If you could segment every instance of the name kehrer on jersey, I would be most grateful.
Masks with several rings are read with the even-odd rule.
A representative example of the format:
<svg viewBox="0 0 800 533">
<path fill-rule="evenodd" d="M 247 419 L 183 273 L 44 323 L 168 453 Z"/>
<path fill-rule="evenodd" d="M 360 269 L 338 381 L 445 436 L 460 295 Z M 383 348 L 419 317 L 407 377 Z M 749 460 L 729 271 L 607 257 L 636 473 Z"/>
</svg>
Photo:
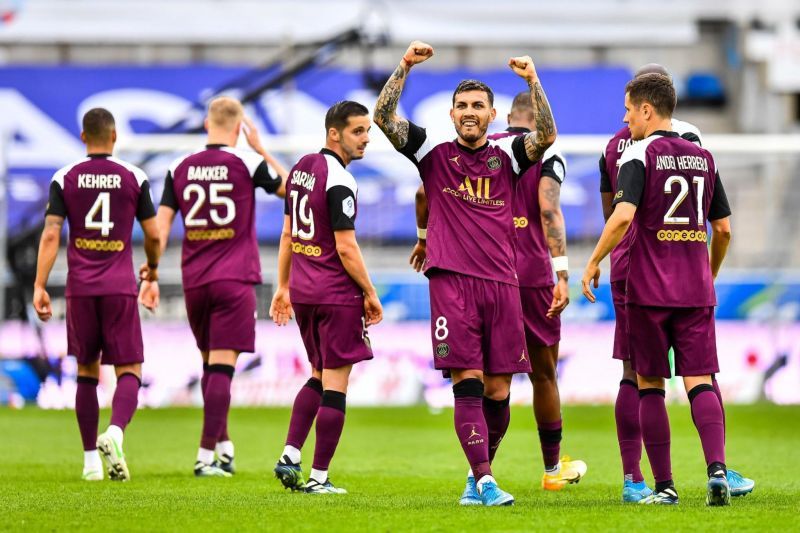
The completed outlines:
<svg viewBox="0 0 800 533">
<path fill-rule="evenodd" d="M 107 189 L 118 189 L 122 187 L 121 176 L 117 174 L 95 174 L 87 173 L 78 175 L 78 188 Z"/>
</svg>

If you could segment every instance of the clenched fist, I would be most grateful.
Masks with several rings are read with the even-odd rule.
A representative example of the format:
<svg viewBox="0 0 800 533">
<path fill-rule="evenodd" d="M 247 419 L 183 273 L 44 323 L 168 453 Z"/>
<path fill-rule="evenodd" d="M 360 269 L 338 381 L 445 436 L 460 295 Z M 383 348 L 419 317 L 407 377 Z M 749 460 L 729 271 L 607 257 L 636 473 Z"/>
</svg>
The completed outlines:
<svg viewBox="0 0 800 533">
<path fill-rule="evenodd" d="M 409 46 L 403 57 L 403 60 L 409 68 L 414 65 L 421 63 L 433 56 L 434 52 L 433 47 L 430 45 L 421 41 L 413 41 Z"/>
<path fill-rule="evenodd" d="M 509 59 L 508 64 L 514 72 L 517 75 L 527 80 L 530 80 L 536 77 L 536 73 L 533 61 L 530 56 L 520 56 Z"/>
</svg>

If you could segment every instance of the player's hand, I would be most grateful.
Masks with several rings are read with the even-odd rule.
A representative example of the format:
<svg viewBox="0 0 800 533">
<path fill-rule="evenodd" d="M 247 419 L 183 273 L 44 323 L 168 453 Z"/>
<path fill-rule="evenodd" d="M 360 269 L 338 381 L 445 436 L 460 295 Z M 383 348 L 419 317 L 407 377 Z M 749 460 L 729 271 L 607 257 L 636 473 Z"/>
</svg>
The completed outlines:
<svg viewBox="0 0 800 533">
<path fill-rule="evenodd" d="M 565 279 L 560 278 L 554 288 L 553 295 L 553 299 L 550 307 L 546 314 L 547 318 L 555 318 L 561 314 L 570 302 L 568 283 Z"/>
<path fill-rule="evenodd" d="M 409 46 L 403 57 L 403 59 L 408 67 L 421 63 L 433 56 L 434 50 L 432 46 L 421 41 L 413 41 Z"/>
<path fill-rule="evenodd" d="M 409 261 L 409 263 L 416 272 L 421 272 L 426 258 L 426 240 L 418 240 L 413 249 Z"/>
<path fill-rule="evenodd" d="M 270 306 L 269 315 L 278 326 L 285 326 L 293 316 L 293 311 L 290 300 L 288 288 L 279 288 L 276 291 L 274 295 Z"/>
<path fill-rule="evenodd" d="M 261 142 L 259 134 L 254 122 L 249 117 L 243 117 L 242 130 L 249 146 L 256 152 L 261 153 L 264 149 Z"/>
<path fill-rule="evenodd" d="M 365 322 L 366 326 L 369 326 L 377 324 L 383 319 L 383 313 L 382 306 L 376 293 L 365 294 L 364 300 Z"/>
<path fill-rule="evenodd" d="M 158 280 L 158 275 L 157 268 L 151 268 L 146 261 L 140 266 L 139 273 L 139 277 L 140 281 L 144 282 L 146 281 L 153 282 Z"/>
<path fill-rule="evenodd" d="M 526 80 L 530 80 L 536 77 L 536 73 L 533 61 L 531 57 L 526 55 L 527 56 L 522 56 L 510 58 L 508 65 L 514 72 L 516 74 Z"/>
<path fill-rule="evenodd" d="M 141 284 L 138 301 L 142 305 L 153 314 L 157 308 L 160 302 L 160 289 L 157 281 L 145 281 Z"/>
<path fill-rule="evenodd" d="M 591 289 L 592 282 L 595 289 L 599 287 L 600 267 L 589 262 L 582 278 L 582 291 L 584 296 L 592 303 L 596 303 L 596 298 Z"/>
<path fill-rule="evenodd" d="M 40 320 L 45 321 L 49 320 L 52 316 L 52 310 L 50 296 L 44 288 L 40 287 L 34 287 L 33 306 Z"/>
</svg>

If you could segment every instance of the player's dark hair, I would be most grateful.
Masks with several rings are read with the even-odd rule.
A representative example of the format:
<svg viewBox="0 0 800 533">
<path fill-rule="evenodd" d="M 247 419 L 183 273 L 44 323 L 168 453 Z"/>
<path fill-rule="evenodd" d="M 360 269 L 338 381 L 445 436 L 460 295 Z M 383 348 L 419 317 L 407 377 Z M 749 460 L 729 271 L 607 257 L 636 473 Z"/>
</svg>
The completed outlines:
<svg viewBox="0 0 800 533">
<path fill-rule="evenodd" d="M 369 110 L 363 105 L 357 102 L 345 100 L 336 103 L 328 109 L 325 119 L 325 125 L 326 133 L 330 128 L 334 128 L 339 131 L 343 130 L 347 125 L 350 117 L 355 116 L 362 116 L 369 115 Z"/>
<path fill-rule="evenodd" d="M 82 128 L 87 140 L 94 141 L 107 141 L 111 139 L 111 135 L 115 128 L 115 121 L 113 115 L 107 110 L 103 108 L 94 108 L 86 112 L 82 120 Z"/>
<path fill-rule="evenodd" d="M 490 106 L 493 107 L 494 101 L 494 96 L 493 92 L 489 86 L 482 82 L 474 79 L 468 79 L 460 82 L 453 93 L 452 101 L 454 106 L 456 96 L 461 93 L 471 91 L 482 91 L 487 94 Z"/>
<path fill-rule="evenodd" d="M 670 78 L 664 75 L 655 73 L 650 73 L 635 78 L 627 83 L 625 90 L 628 94 L 631 103 L 637 107 L 646 102 L 652 105 L 656 112 L 661 116 L 667 118 L 671 117 L 676 105 L 676 95 L 674 87 Z"/>
</svg>

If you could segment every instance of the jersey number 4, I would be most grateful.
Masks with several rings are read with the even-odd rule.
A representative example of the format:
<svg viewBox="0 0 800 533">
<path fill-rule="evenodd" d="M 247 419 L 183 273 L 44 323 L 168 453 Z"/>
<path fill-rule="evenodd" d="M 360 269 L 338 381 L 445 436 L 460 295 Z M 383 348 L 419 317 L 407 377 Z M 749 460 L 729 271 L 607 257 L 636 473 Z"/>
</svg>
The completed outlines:
<svg viewBox="0 0 800 533">
<path fill-rule="evenodd" d="M 213 206 L 225 206 L 225 216 L 220 216 L 220 210 L 212 207 L 209 211 L 209 215 L 213 223 L 219 226 L 223 226 L 228 224 L 233 221 L 236 215 L 236 207 L 234 201 L 223 194 L 233 190 L 233 184 L 229 183 L 213 183 L 209 185 L 209 194 L 208 192 L 209 203 Z M 207 200 L 206 190 L 201 185 L 194 183 L 187 186 L 183 192 L 183 200 L 190 203 L 192 196 L 196 196 L 194 202 L 185 217 L 185 225 L 188 227 L 208 226 L 208 221 L 204 218 L 197 218 L 197 214 Z"/>
<path fill-rule="evenodd" d="M 664 216 L 664 224 L 690 224 L 690 217 L 686 216 L 674 216 L 675 212 L 688 195 L 689 187 L 687 180 L 683 176 L 677 175 L 672 175 L 666 181 L 664 187 L 664 194 L 672 194 L 672 188 L 675 183 L 679 184 L 680 189 L 677 196 Z M 702 226 L 705 222 L 703 218 L 703 205 L 704 183 L 705 178 L 701 176 L 696 176 L 692 178 L 697 190 L 697 223 Z"/>
<path fill-rule="evenodd" d="M 305 195 L 298 201 L 299 191 L 293 190 L 289 192 L 292 203 L 292 211 L 291 215 L 292 227 L 292 237 L 298 237 L 304 240 L 309 240 L 313 239 L 315 231 L 313 214 L 311 208 L 307 206 L 309 196 Z M 299 228 L 298 221 L 298 217 L 300 222 L 308 229 Z"/>
<path fill-rule="evenodd" d="M 101 192 L 88 212 L 85 217 L 84 225 L 86 229 L 95 230 L 99 230 L 102 237 L 108 237 L 115 224 L 111 221 L 110 212 L 110 192 Z M 100 220 L 96 219 L 99 213 Z"/>
</svg>

